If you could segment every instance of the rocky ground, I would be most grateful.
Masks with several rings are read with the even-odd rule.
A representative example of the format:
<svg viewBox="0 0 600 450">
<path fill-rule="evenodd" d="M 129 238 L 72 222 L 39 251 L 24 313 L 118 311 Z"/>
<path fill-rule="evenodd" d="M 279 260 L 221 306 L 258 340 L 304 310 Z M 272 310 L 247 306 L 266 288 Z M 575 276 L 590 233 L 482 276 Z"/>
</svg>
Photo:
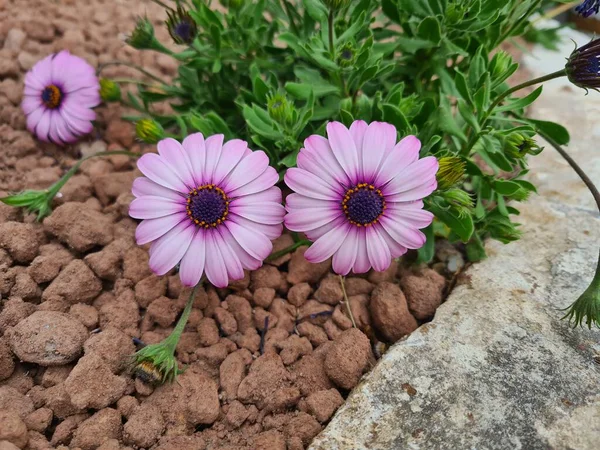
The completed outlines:
<svg viewBox="0 0 600 450">
<path fill-rule="evenodd" d="M 148 270 L 148 249 L 134 244 L 135 221 L 127 216 L 131 183 L 139 173 L 127 156 L 88 160 L 65 187 L 52 215 L 39 224 L 34 216 L 0 204 L 0 450 L 58 448 L 115 450 L 126 448 L 183 449 L 305 449 L 372 365 L 385 343 L 395 342 L 432 316 L 449 288 L 448 278 L 464 264 L 460 252 L 442 242 L 432 269 L 394 263 L 387 272 L 347 278 L 346 289 L 358 329 L 353 328 L 345 307 L 339 279 L 331 273 L 329 262 L 311 266 L 303 257 L 305 247 L 269 263 L 225 289 L 199 289 L 190 319 L 177 350 L 178 359 L 188 368 L 176 383 L 154 388 L 133 377 L 128 357 L 136 350 L 132 337 L 149 344 L 157 342 L 170 333 L 190 293 L 180 286 L 178 274 L 157 277 Z M 139 13 L 155 19 L 158 36 L 167 36 L 161 21 L 165 13 L 153 4 L 114 0 L 79 2 L 72 0 L 0 0 L 0 195 L 26 188 L 41 190 L 57 180 L 79 157 L 110 149 L 127 148 L 140 153 L 154 150 L 134 143 L 132 126 L 120 120 L 120 106 L 101 106 L 95 134 L 69 149 L 41 143 L 28 134 L 20 107 L 23 74 L 45 55 L 65 48 L 96 66 L 116 59 L 142 64 L 165 76 L 173 75 L 176 66 L 168 57 L 132 50 L 120 38 L 131 30 Z M 130 69 L 112 68 L 106 74 L 123 77 L 134 76 Z M 275 251 L 293 243 L 286 234 L 275 243 Z"/>
</svg>

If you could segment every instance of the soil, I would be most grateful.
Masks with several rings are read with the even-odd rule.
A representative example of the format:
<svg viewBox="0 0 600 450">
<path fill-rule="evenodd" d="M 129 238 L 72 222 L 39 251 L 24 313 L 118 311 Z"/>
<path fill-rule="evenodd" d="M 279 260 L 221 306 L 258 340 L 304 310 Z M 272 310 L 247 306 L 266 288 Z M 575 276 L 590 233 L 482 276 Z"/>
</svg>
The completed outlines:
<svg viewBox="0 0 600 450">
<path fill-rule="evenodd" d="M 31 214 L 0 204 L 0 448 L 30 449 L 228 449 L 298 450 L 306 448 L 381 354 L 382 347 L 399 340 L 431 318 L 449 290 L 453 276 L 464 264 L 461 253 L 444 241 L 439 244 L 434 265 L 416 268 L 408 256 L 385 272 L 347 277 L 345 286 L 357 328 L 353 328 L 338 277 L 331 273 L 331 261 L 311 265 L 303 258 L 305 247 L 271 262 L 224 289 L 200 288 L 191 316 L 176 352 L 184 371 L 176 383 L 153 387 L 133 377 L 128 357 L 136 350 L 133 337 L 151 345 L 170 333 L 189 295 L 174 272 L 158 278 L 148 270 L 148 247 L 137 247 L 134 240 L 135 221 L 127 215 L 132 180 L 139 174 L 130 160 L 120 156 L 86 162 L 57 198 L 54 213 L 39 224 Z M 163 11 L 154 4 L 114 0 L 79 2 L 72 0 L 0 0 L 0 196 L 24 189 L 46 189 L 82 156 L 109 149 L 126 148 L 142 153 L 155 149 L 135 143 L 131 125 L 119 119 L 123 112 L 118 105 L 100 106 L 95 133 L 74 146 L 62 148 L 36 141 L 27 131 L 20 105 L 24 74 L 42 56 L 66 48 L 95 66 L 116 59 L 138 63 L 166 77 L 174 75 L 177 65 L 165 56 L 132 50 L 119 39 L 134 26 L 137 15 L 146 15 L 155 22 L 157 35 L 167 41 Z M 113 67 L 105 74 L 120 77 L 137 76 L 129 68 Z M 287 247 L 293 240 L 286 234 L 275 242 L 275 251 Z"/>
</svg>

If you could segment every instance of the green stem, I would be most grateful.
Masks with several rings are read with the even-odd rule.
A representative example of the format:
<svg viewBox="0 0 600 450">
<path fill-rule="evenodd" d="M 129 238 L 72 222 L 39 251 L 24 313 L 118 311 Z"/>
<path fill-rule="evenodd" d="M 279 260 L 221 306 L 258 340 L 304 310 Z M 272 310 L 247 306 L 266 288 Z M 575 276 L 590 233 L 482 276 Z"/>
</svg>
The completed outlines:
<svg viewBox="0 0 600 450">
<path fill-rule="evenodd" d="M 164 341 L 165 348 L 167 348 L 173 355 L 175 352 L 175 350 L 189 318 L 195 298 L 196 290 L 197 292 L 198 287 L 202 285 L 202 279 L 193 289 L 186 303 L 184 310 L 175 327 L 171 333 Z"/>
<path fill-rule="evenodd" d="M 591 193 L 596 203 L 597 207 L 600 213 L 600 193 L 595 185 L 592 181 L 576 162 L 557 142 L 544 132 L 538 129 L 538 134 L 554 147 L 559 154 L 563 157 L 577 174 L 584 183 Z"/>
<path fill-rule="evenodd" d="M 125 78 L 115 78 L 110 80 L 114 82 L 114 83 L 118 83 L 133 84 L 148 86 L 152 87 L 156 85 L 142 80 L 138 80 Z"/>
<path fill-rule="evenodd" d="M 118 65 L 129 67 L 139 71 L 139 72 L 160 83 L 168 86 L 168 83 L 157 76 L 138 66 L 134 64 L 122 61 L 110 61 L 99 66 L 96 72 L 97 76 L 99 76 L 102 70 L 108 67 Z"/>
<path fill-rule="evenodd" d="M 311 242 L 307 240 L 302 240 L 293 244 L 288 247 L 274 253 L 273 253 L 268 257 L 267 257 L 266 261 L 270 261 L 278 259 L 280 257 L 292 252 L 301 246 L 308 245 L 312 244 L 311 243 Z"/>
<path fill-rule="evenodd" d="M 69 180 L 71 176 L 75 174 L 83 162 L 89 159 L 100 156 L 123 155 L 134 157 L 139 157 L 139 154 L 123 150 L 116 151 L 111 151 L 101 152 L 85 157 L 81 159 L 70 169 L 55 183 L 47 190 L 48 192 L 49 200 L 56 196 L 56 195 L 65 184 Z"/>
<path fill-rule="evenodd" d="M 513 87 L 503 92 L 491 105 L 484 116 L 481 122 L 481 129 L 484 129 L 488 120 L 498 105 L 511 94 L 521 89 L 537 84 L 567 75 L 565 68 L 560 70 L 538 78 L 533 79 Z M 461 152 L 463 156 L 468 156 L 480 136 L 479 134 L 474 134 L 470 139 L 465 149 Z"/>
<path fill-rule="evenodd" d="M 509 20 L 513 24 L 509 28 L 504 34 L 500 36 L 496 43 L 496 47 L 498 45 L 508 38 L 514 30 L 518 28 L 525 20 L 527 20 L 537 7 L 541 4 L 542 0 L 537 0 L 527 11 L 521 18 L 515 21 Z"/>
<path fill-rule="evenodd" d="M 291 29 L 294 34 L 298 35 L 298 29 L 294 20 L 291 9 L 289 4 L 286 0 L 282 0 L 282 2 L 286 11 Z"/>
<path fill-rule="evenodd" d="M 334 19 L 335 15 L 333 9 L 330 9 L 329 15 L 328 18 L 328 30 L 329 44 L 329 48 L 331 55 L 332 59 L 335 60 L 334 37 Z"/>
</svg>

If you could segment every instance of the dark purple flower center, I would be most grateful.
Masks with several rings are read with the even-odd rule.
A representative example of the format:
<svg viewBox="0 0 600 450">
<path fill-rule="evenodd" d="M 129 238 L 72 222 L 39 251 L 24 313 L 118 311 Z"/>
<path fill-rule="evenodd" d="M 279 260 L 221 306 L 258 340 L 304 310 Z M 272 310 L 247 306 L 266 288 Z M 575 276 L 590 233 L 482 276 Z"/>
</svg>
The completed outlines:
<svg viewBox="0 0 600 450">
<path fill-rule="evenodd" d="M 215 227 L 225 221 L 229 212 L 229 200 L 224 191 L 213 184 L 201 186 L 191 191 L 188 196 L 186 210 L 189 217 L 196 225 L 206 228 Z"/>
<path fill-rule="evenodd" d="M 194 26 L 187 21 L 184 20 L 178 23 L 177 23 L 174 29 L 174 33 L 185 43 L 191 43 L 195 37 L 194 34 L 195 33 Z"/>
<path fill-rule="evenodd" d="M 61 103 L 63 98 L 63 94 L 60 88 L 55 85 L 48 85 L 42 92 L 41 97 L 44 104 L 47 108 L 51 109 L 55 109 L 59 107 Z"/>
<path fill-rule="evenodd" d="M 598 14 L 600 10 L 600 0 L 586 0 L 576 8 L 576 12 L 582 16 L 586 18 L 594 14 Z"/>
<path fill-rule="evenodd" d="M 356 187 L 348 189 L 342 201 L 342 207 L 349 221 L 356 226 L 369 226 L 377 222 L 384 212 L 386 208 L 386 203 L 381 190 L 377 189 L 372 185 L 364 183 L 359 183 Z"/>
</svg>

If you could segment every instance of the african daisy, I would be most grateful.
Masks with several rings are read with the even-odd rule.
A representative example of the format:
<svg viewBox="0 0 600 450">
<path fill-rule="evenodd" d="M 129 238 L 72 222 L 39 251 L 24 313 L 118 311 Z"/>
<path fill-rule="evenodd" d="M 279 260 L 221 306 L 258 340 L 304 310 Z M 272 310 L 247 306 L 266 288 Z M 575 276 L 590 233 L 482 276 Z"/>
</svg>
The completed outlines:
<svg viewBox="0 0 600 450">
<path fill-rule="evenodd" d="M 246 142 L 236 139 L 223 143 L 224 135 L 214 135 L 205 140 L 201 132 L 188 136 L 182 143 L 170 138 L 158 142 L 158 154 L 146 154 L 139 159 L 137 166 L 145 176 L 134 180 L 132 191 L 135 197 L 128 210 L 132 218 L 143 219 L 136 231 L 136 240 L 139 245 L 151 242 L 149 266 L 156 274 L 163 275 L 180 263 L 179 272 L 182 283 L 186 286 L 196 286 L 204 273 L 215 287 L 226 287 L 229 281 L 244 278 L 243 269 L 256 270 L 272 251 L 271 240 L 280 236 L 285 211 L 281 203 L 282 197 L 280 189 L 274 186 L 278 179 L 278 174 L 269 164 L 268 158 L 263 151 L 250 151 Z"/>
<path fill-rule="evenodd" d="M 295 192 L 287 197 L 285 224 L 288 229 L 303 233 L 314 242 L 304 254 L 308 261 L 318 263 L 333 256 L 333 270 L 344 276 L 352 270 L 356 273 L 365 273 L 372 267 L 379 272 L 388 269 L 392 259 L 404 254 L 407 250 L 420 248 L 425 242 L 425 235 L 419 230 L 432 223 L 433 215 L 423 209 L 423 199 L 437 189 L 436 174 L 439 165 L 435 157 L 419 158 L 420 142 L 415 136 L 407 136 L 396 144 L 396 128 L 388 123 L 355 121 L 349 129 L 339 122 L 330 122 L 327 127 L 328 139 L 314 134 L 306 139 L 297 159 L 297 168 L 288 169 L 284 181 Z"/>
<path fill-rule="evenodd" d="M 93 127 L 92 121 L 96 118 L 95 112 L 91 109 L 101 102 L 99 92 L 100 86 L 93 67 L 80 57 L 72 55 L 67 51 L 62 51 L 56 54 L 52 54 L 35 64 L 25 77 L 24 97 L 22 103 L 23 110 L 27 117 L 27 128 L 41 140 L 61 145 L 75 142 L 79 137 L 92 131 Z"/>
</svg>

